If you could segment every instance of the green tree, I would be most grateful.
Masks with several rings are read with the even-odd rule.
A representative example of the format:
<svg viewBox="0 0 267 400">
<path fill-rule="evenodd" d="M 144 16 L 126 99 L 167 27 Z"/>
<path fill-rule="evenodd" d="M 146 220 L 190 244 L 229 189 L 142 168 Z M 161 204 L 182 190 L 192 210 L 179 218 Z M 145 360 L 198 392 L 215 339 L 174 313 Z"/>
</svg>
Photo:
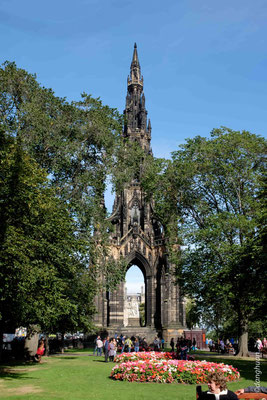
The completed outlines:
<svg viewBox="0 0 267 400">
<path fill-rule="evenodd" d="M 55 196 L 55 191 L 50 186 L 45 173 L 29 155 L 22 150 L 16 139 L 8 137 L 1 132 L 0 137 L 0 218 L 1 222 L 0 233 L 0 336 L 2 340 L 2 333 L 18 326 L 28 326 L 32 324 L 38 324 L 42 330 L 49 332 L 58 331 L 62 320 L 68 318 L 68 327 L 73 330 L 78 329 L 89 329 L 92 325 L 92 317 L 94 310 L 93 302 L 96 288 L 92 274 L 88 267 L 88 244 L 77 236 L 77 223 L 70 215 L 67 204 Z"/>
<path fill-rule="evenodd" d="M 195 302 L 193 300 L 189 299 L 186 300 L 186 305 L 185 309 L 186 313 L 186 324 L 188 329 L 192 329 L 194 328 L 201 322 L 200 317 L 201 317 L 200 312 L 196 306 Z"/>
<path fill-rule="evenodd" d="M 43 291 L 31 291 L 34 285 L 29 281 L 23 290 L 24 298 L 15 287 L 11 295 L 9 284 L 0 286 L 3 294 L 13 298 L 10 304 L 10 322 L 13 326 L 39 322 L 43 329 L 50 331 L 88 329 L 93 311 L 92 301 L 93 295 L 100 285 L 96 280 L 99 271 L 104 278 L 102 284 L 112 289 L 124 276 L 124 264 L 120 259 L 117 263 L 110 257 L 108 245 L 111 227 L 104 204 L 104 194 L 108 176 L 118 190 L 135 173 L 142 153 L 134 143 L 127 145 L 121 138 L 122 119 L 116 110 L 103 105 L 101 101 L 84 93 L 78 102 L 67 102 L 65 98 L 56 97 L 52 90 L 40 86 L 35 76 L 17 67 L 14 63 L 6 62 L 0 69 L 0 127 L 3 143 L 16 149 L 9 154 L 17 155 L 6 163 L 2 162 L 4 187 L 1 193 L 1 211 L 4 222 L 1 233 L 3 238 L 2 259 L 9 275 L 16 274 L 17 264 L 7 258 L 8 247 L 19 253 L 16 243 L 21 245 L 18 274 L 22 274 L 26 269 L 33 280 L 38 273 L 43 284 L 47 277 L 57 276 Z M 18 232 L 12 228 L 15 211 L 8 217 L 17 198 L 20 222 L 25 219 L 23 212 L 33 211 L 25 228 Z M 40 256 L 41 251 L 46 255 L 46 242 L 36 240 L 35 235 L 46 235 L 50 245 L 49 260 Z M 23 304 L 28 289 L 27 306 L 17 314 L 16 301 Z M 46 309 L 41 321 L 36 315 L 36 303 L 40 306 L 39 315 Z M 21 185 L 26 175 L 29 182 L 25 188 Z M 37 193 L 43 185 L 43 191 L 40 195 L 40 205 Z M 56 300 L 57 295 L 65 300 L 60 304 Z M 7 153 L 2 153 L 3 159 L 8 158 Z M 40 231 L 41 227 L 46 228 L 46 233 Z M 32 206 L 32 196 L 37 201 Z M 31 165 L 31 173 L 26 174 Z M 56 271 L 53 275 L 53 265 Z"/>
<path fill-rule="evenodd" d="M 264 245 L 266 237 L 266 227 L 263 215 L 266 211 L 264 199 L 264 183 L 266 143 L 263 138 L 245 131 L 241 132 L 233 131 L 227 128 L 213 130 L 210 139 L 199 137 L 190 140 L 177 151 L 173 153 L 173 161 L 154 178 L 155 183 L 153 189 L 160 201 L 160 212 L 167 212 L 172 207 L 173 226 L 178 228 L 179 241 L 182 246 L 182 253 L 174 252 L 170 246 L 176 264 L 179 281 L 185 293 L 189 295 L 203 314 L 208 312 L 217 325 L 234 315 L 238 324 L 239 340 L 239 356 L 247 356 L 247 338 L 249 321 L 261 318 L 266 302 L 265 290 L 266 286 L 266 274 L 265 270 L 266 260 Z"/>
<path fill-rule="evenodd" d="M 41 167 L 45 169 L 49 175 L 49 183 L 54 189 L 57 196 L 68 203 L 70 212 L 77 222 L 77 233 L 91 244 L 88 249 L 92 263 L 96 265 L 101 262 L 100 269 L 109 272 L 116 266 L 109 260 L 107 246 L 109 233 L 112 228 L 110 223 L 106 218 L 107 214 L 104 205 L 104 195 L 108 177 L 118 191 L 135 173 L 143 153 L 134 143 L 126 144 L 121 136 L 122 128 L 122 118 L 116 110 L 102 104 L 100 100 L 83 93 L 80 101 L 68 103 L 65 98 L 56 97 L 52 90 L 40 86 L 35 76 L 22 69 L 18 68 L 15 63 L 5 62 L 0 70 L 0 124 L 8 136 L 19 138 L 19 142 L 23 150 L 27 151 Z M 116 268 L 116 276 L 118 276 L 120 267 Z M 105 259 L 106 265 L 102 266 Z"/>
</svg>

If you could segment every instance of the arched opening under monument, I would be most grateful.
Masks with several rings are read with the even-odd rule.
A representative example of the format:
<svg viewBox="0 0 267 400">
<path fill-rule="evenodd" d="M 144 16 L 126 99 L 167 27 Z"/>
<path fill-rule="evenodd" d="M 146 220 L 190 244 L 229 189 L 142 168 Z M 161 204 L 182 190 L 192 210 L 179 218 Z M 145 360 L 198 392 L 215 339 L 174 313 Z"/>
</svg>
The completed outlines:
<svg viewBox="0 0 267 400">
<path fill-rule="evenodd" d="M 144 274 L 138 266 L 134 264 L 130 266 L 127 272 L 125 277 L 124 294 L 124 326 L 143 327 L 146 325 L 146 301 L 145 278 Z"/>
</svg>

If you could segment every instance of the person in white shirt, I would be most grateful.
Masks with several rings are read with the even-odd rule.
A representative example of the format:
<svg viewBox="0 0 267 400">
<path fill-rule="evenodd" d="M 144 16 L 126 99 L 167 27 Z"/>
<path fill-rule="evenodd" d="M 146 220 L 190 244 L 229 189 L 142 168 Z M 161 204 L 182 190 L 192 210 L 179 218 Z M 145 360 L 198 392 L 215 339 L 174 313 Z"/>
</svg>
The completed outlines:
<svg viewBox="0 0 267 400">
<path fill-rule="evenodd" d="M 97 356 L 101 356 L 102 354 L 103 342 L 99 336 L 96 342 L 97 348 Z"/>
</svg>

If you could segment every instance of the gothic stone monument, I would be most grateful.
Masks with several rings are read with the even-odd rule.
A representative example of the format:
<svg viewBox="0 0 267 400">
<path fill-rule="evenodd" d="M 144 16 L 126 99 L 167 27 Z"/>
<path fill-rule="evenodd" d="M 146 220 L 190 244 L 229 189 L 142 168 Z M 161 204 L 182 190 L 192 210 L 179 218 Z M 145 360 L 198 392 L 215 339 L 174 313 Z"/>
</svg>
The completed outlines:
<svg viewBox="0 0 267 400">
<path fill-rule="evenodd" d="M 115 228 L 110 244 L 111 252 L 116 259 L 123 255 L 127 261 L 129 268 L 133 265 L 139 266 L 144 276 L 145 288 L 145 327 L 137 326 L 136 319 L 133 326 L 125 326 L 124 310 L 126 306 L 125 301 L 125 283 L 121 282 L 114 292 L 101 292 L 96 299 L 97 313 L 95 319 L 95 323 L 99 328 L 106 329 L 110 335 L 122 333 L 129 336 L 136 335 L 145 336 L 148 340 L 152 340 L 156 333 L 162 334 L 165 340 L 169 341 L 171 337 L 182 335 L 185 327 L 185 312 L 184 301 L 180 294 L 179 288 L 175 283 L 175 279 L 172 273 L 174 266 L 170 264 L 166 253 L 164 233 L 161 225 L 154 215 L 153 201 L 147 202 L 138 179 L 133 179 L 120 193 L 116 193 L 112 214 L 110 218 Z M 152 154 L 150 143 L 151 139 L 151 126 L 150 119 L 147 124 L 147 111 L 145 107 L 145 97 L 143 91 L 143 81 L 137 51 L 137 47 L 135 43 L 127 86 L 126 107 L 124 112 L 125 116 L 124 137 L 130 140 L 139 142 L 145 152 Z"/>
</svg>

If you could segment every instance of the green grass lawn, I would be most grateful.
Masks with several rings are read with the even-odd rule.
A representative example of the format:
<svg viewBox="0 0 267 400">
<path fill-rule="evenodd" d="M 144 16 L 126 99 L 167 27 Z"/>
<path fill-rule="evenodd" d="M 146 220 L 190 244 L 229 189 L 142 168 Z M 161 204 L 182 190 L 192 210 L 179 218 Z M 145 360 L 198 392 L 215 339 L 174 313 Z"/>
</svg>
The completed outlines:
<svg viewBox="0 0 267 400">
<path fill-rule="evenodd" d="M 144 400 L 157 399 L 172 400 L 176 399 L 181 400 L 186 400 L 195 399 L 195 385 L 143 383 L 134 383 L 115 381 L 109 380 L 109 375 L 112 368 L 112 363 L 103 363 L 103 357 L 98 357 L 88 356 L 83 353 L 76 355 L 70 353 L 66 355 L 60 355 L 49 357 L 43 357 L 42 364 L 26 365 L 28 364 L 12 365 L 3 365 L 0 370 L 0 396 L 1 400 L 11 399 L 14 400 L 39 400 L 85 400 L 89 399 L 110 400 Z M 241 373 L 241 381 L 229 384 L 229 389 L 234 390 L 254 384 L 255 368 L 255 360 L 246 360 L 223 358 L 205 357 L 206 360 L 210 359 L 217 362 L 222 361 L 238 368 Z M 261 361 L 262 381 L 262 385 L 267 386 L 267 381 L 263 381 L 263 376 L 267 377 L 267 361 Z M 205 358 L 201 355 L 199 358 Z"/>
</svg>

